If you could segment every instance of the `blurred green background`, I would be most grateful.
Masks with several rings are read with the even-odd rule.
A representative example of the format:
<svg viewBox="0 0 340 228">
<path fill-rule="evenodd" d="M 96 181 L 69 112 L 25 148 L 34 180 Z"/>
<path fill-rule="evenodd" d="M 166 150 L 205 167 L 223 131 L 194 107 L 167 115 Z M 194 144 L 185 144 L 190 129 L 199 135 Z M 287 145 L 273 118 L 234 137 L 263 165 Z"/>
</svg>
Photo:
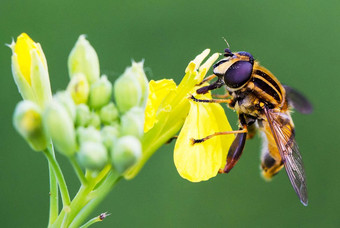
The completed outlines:
<svg viewBox="0 0 340 228">
<path fill-rule="evenodd" d="M 138 176 L 131 181 L 121 181 L 92 216 L 107 211 L 112 215 L 102 223 L 92 227 L 250 227 L 340 227 L 339 147 L 340 107 L 339 84 L 340 2 L 336 0 L 322 1 L 303 0 L 273 1 L 189 0 L 185 1 L 155 0 L 125 1 L 72 1 L 68 0 L 48 1 L 1 0 L 0 5 L 0 93 L 1 127 L 0 184 L 0 227 L 45 227 L 48 220 L 48 173 L 47 162 L 42 154 L 33 152 L 13 128 L 11 118 L 16 103 L 21 99 L 11 75 L 10 61 L 11 51 L 4 45 L 23 32 L 28 33 L 35 41 L 40 42 L 47 58 L 53 92 L 64 89 L 68 82 L 67 67 L 67 57 L 79 35 L 85 33 L 99 55 L 101 72 L 107 74 L 111 81 L 118 77 L 133 59 L 138 60 L 145 59 L 145 65 L 149 79 L 173 78 L 179 82 L 189 61 L 205 48 L 211 48 L 213 52 L 221 52 L 227 47 L 221 37 L 226 37 L 233 51 L 242 50 L 250 52 L 278 77 L 280 81 L 297 88 L 309 97 L 315 107 L 314 113 L 308 116 L 297 113 L 293 115 L 298 141 L 305 165 L 309 192 L 309 207 L 302 207 L 283 170 L 272 182 L 266 183 L 259 174 L 260 137 L 247 142 L 244 154 L 237 166 L 229 175 L 219 175 L 208 182 L 192 183 L 180 178 L 174 166 L 172 154 L 174 143 L 162 147 L 149 161 Z M 59 161 L 63 167 L 72 195 L 78 188 L 78 182 L 67 160 L 59 156 Z M 236 127 L 236 114 L 227 110 L 232 127 Z"/>
</svg>

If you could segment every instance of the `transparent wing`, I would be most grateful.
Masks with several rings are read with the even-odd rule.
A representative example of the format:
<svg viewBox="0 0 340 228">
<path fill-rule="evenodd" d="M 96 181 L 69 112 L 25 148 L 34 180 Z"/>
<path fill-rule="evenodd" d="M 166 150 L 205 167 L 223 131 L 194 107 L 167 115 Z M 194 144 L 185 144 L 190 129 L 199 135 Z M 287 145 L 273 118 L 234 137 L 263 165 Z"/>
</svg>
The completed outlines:
<svg viewBox="0 0 340 228">
<path fill-rule="evenodd" d="M 294 131 L 294 127 L 290 115 L 287 113 L 283 113 L 272 110 L 265 107 L 265 113 L 271 130 L 277 145 L 285 167 L 287 173 L 291 183 L 295 191 L 299 197 L 303 205 L 307 206 L 308 200 L 306 182 L 305 174 L 301 155 L 298 148 L 297 144 L 295 140 Z"/>
<path fill-rule="evenodd" d="M 303 114 L 309 114 L 313 111 L 313 107 L 312 105 L 305 96 L 295 89 L 292 88 L 292 87 L 285 85 L 282 86 L 285 88 L 288 104 L 298 111 Z"/>
</svg>

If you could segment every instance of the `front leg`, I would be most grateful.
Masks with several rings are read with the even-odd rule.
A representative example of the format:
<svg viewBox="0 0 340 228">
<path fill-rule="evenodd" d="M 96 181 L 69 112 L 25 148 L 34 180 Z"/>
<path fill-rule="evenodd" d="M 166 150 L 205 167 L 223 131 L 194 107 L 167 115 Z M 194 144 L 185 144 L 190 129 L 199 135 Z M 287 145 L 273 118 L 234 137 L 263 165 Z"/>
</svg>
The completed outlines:
<svg viewBox="0 0 340 228">
<path fill-rule="evenodd" d="M 196 93 L 199 94 L 205 94 L 209 92 L 211 90 L 212 90 L 222 87 L 224 84 L 223 80 L 220 78 L 218 78 L 218 80 L 211 84 L 207 86 L 201 87 L 201 88 L 196 90 Z"/>
<path fill-rule="evenodd" d="M 207 103 L 225 103 L 229 104 L 233 102 L 233 99 L 198 99 L 192 95 L 191 94 L 189 98 L 196 102 Z"/>
<path fill-rule="evenodd" d="M 245 144 L 247 136 L 247 132 L 243 132 L 245 133 L 238 133 L 230 148 L 228 152 L 226 165 L 224 169 L 219 172 L 223 173 L 228 173 L 236 164 L 239 160 L 242 154 Z M 240 130 L 242 129 L 241 127 Z"/>
</svg>

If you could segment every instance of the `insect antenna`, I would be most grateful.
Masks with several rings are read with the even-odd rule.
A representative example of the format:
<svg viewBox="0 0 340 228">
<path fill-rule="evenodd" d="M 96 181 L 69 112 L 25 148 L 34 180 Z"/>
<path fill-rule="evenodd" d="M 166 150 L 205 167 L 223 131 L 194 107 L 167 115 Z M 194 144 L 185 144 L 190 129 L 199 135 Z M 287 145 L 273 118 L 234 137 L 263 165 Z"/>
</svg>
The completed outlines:
<svg viewBox="0 0 340 228">
<path fill-rule="evenodd" d="M 225 37 L 222 37 L 222 38 L 225 42 L 227 44 L 227 48 L 230 49 L 230 46 L 228 42 Z"/>
</svg>

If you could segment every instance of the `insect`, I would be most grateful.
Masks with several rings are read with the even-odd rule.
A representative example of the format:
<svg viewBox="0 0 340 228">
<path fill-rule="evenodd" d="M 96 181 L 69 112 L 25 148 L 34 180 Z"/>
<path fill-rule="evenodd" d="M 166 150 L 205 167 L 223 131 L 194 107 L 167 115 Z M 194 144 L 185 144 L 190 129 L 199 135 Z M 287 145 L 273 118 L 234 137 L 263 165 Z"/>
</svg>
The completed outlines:
<svg viewBox="0 0 340 228">
<path fill-rule="evenodd" d="M 262 66 L 253 57 L 249 52 L 231 52 L 229 47 L 225 49 L 224 58 L 218 62 L 213 67 L 213 74 L 202 81 L 202 83 L 217 77 L 215 82 L 207 86 L 202 87 L 196 91 L 198 95 L 225 86 L 227 93 L 224 97 L 226 99 L 211 99 L 209 100 L 197 99 L 193 96 L 190 97 L 197 102 L 202 102 L 227 103 L 230 108 L 236 110 L 239 117 L 239 130 L 230 132 L 218 132 L 201 139 L 193 139 L 193 143 L 200 143 L 214 136 L 233 133 L 237 134 L 228 152 L 226 165 L 224 169 L 219 171 L 222 173 L 228 173 L 240 159 L 247 138 L 252 138 L 255 134 L 257 129 L 261 132 L 263 140 L 263 146 L 261 156 L 261 162 L 262 174 L 266 179 L 270 179 L 284 167 L 287 173 L 293 187 L 303 205 L 307 206 L 308 200 L 305 174 L 301 155 L 295 140 L 295 128 L 290 113 L 290 109 L 293 108 L 302 113 L 307 114 L 312 111 L 312 105 L 302 94 L 290 87 L 282 85 L 272 73 Z"/>
</svg>

